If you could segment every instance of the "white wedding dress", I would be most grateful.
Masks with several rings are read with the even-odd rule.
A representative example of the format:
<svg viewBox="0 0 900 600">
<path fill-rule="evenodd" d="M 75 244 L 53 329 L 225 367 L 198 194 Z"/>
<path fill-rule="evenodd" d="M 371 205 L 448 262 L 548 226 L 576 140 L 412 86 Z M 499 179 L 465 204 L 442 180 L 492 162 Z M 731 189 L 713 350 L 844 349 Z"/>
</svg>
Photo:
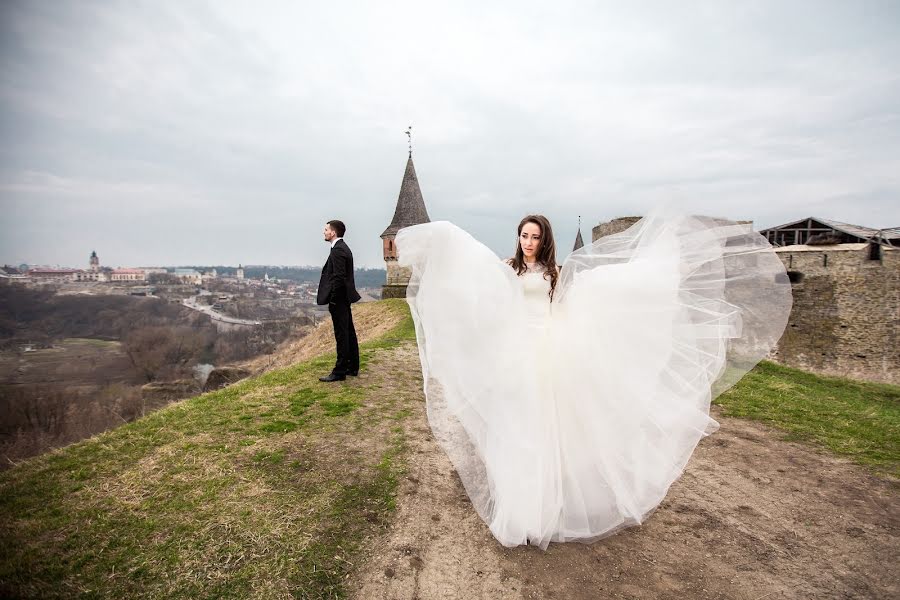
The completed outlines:
<svg viewBox="0 0 900 600">
<path fill-rule="evenodd" d="M 434 222 L 403 228 L 396 236 L 399 264 L 413 268 L 407 298 L 416 326 L 430 427 L 456 468 L 476 511 L 502 545 L 536 544 L 545 550 L 550 541 L 593 541 L 645 520 L 681 473 L 699 440 L 719 427 L 709 415 L 710 400 L 730 386 L 767 354 L 783 332 L 791 307 L 791 288 L 782 264 L 767 241 L 748 225 L 685 214 L 659 206 L 623 233 L 605 237 L 567 256 L 551 303 L 549 278 L 531 269 L 519 278 L 510 266 L 460 228 L 448 222 Z"/>
</svg>

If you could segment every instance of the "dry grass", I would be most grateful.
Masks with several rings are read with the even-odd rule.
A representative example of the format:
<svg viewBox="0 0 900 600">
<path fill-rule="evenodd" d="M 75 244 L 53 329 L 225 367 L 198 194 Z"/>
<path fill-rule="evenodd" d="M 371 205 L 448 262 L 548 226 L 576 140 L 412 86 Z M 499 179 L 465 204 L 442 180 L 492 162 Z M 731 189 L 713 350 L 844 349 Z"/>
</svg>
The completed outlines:
<svg viewBox="0 0 900 600">
<path fill-rule="evenodd" d="M 396 482 L 404 467 L 405 445 L 402 422 L 416 396 L 417 381 L 393 382 L 393 351 L 412 342 L 405 303 L 390 301 L 371 306 L 358 326 L 365 339 L 372 339 L 371 327 L 384 335 L 362 346 L 362 375 L 339 384 L 322 384 L 316 379 L 334 360 L 328 353 L 177 404 L 120 428 L 26 462 L 0 475 L 0 508 L 6 516 L 0 528 L 5 543 L 0 551 L 0 595 L 17 597 L 278 598 L 330 598 L 344 595 L 343 583 L 363 541 L 383 528 L 393 507 Z"/>
<path fill-rule="evenodd" d="M 256 373 L 275 368 L 282 368 L 333 351 L 335 343 L 333 325 L 327 317 L 317 327 L 304 327 L 294 336 L 282 343 L 273 355 L 258 357 L 243 365 Z M 405 317 L 403 311 L 393 310 L 385 310 L 382 301 L 354 304 L 352 308 L 354 324 L 361 344 L 380 338 L 400 326 Z"/>
</svg>

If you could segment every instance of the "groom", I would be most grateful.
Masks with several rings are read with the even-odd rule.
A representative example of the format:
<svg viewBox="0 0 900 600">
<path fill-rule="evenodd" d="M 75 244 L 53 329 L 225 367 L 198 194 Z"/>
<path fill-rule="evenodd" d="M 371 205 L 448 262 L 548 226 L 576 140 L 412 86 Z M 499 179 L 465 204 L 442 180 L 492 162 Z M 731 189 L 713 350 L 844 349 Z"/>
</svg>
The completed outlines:
<svg viewBox="0 0 900 600">
<path fill-rule="evenodd" d="M 331 244 L 330 254 L 323 268 L 317 294 L 317 304 L 321 305 L 328 304 L 333 324 L 337 350 L 337 360 L 331 373 L 318 379 L 324 382 L 345 380 L 347 375 L 356 376 L 359 370 L 359 349 L 351 312 L 351 303 L 359 301 L 360 296 L 355 288 L 352 252 L 342 238 L 346 230 L 344 223 L 338 220 L 331 220 L 326 224 L 323 232 L 325 241 Z"/>
</svg>

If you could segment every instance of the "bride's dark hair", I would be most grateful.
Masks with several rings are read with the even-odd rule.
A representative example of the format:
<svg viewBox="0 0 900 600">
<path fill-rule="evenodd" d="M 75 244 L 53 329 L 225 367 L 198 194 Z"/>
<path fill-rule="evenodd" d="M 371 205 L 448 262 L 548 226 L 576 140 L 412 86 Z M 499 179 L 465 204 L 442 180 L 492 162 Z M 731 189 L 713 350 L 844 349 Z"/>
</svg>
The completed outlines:
<svg viewBox="0 0 900 600">
<path fill-rule="evenodd" d="M 513 257 L 507 261 L 519 277 L 527 268 L 525 262 L 520 240 L 523 227 L 528 223 L 534 223 L 540 228 L 541 232 L 540 244 L 536 256 L 536 263 L 541 265 L 545 268 L 544 279 L 549 275 L 551 285 L 549 294 L 552 299 L 559 275 L 556 260 L 556 251 L 554 238 L 549 220 L 542 215 L 528 215 L 521 220 L 518 226 L 517 233 L 516 249 Z"/>
</svg>

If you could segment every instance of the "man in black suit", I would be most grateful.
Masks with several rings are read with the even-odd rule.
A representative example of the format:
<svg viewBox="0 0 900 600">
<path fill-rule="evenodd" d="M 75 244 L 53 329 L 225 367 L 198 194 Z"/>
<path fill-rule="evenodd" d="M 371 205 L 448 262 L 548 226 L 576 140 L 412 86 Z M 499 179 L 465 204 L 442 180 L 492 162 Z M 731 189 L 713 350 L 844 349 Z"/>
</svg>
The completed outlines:
<svg viewBox="0 0 900 600">
<path fill-rule="evenodd" d="M 355 287 L 353 259 L 351 251 L 342 238 L 346 230 L 344 223 L 338 220 L 332 220 L 326 224 L 323 232 L 325 241 L 331 244 L 330 254 L 323 268 L 317 294 L 317 303 L 321 305 L 328 304 L 333 324 L 337 350 L 337 360 L 331 374 L 318 379 L 325 382 L 345 380 L 347 375 L 356 376 L 359 370 L 359 351 L 357 338 L 352 318 L 351 304 L 361 299 Z"/>
</svg>

